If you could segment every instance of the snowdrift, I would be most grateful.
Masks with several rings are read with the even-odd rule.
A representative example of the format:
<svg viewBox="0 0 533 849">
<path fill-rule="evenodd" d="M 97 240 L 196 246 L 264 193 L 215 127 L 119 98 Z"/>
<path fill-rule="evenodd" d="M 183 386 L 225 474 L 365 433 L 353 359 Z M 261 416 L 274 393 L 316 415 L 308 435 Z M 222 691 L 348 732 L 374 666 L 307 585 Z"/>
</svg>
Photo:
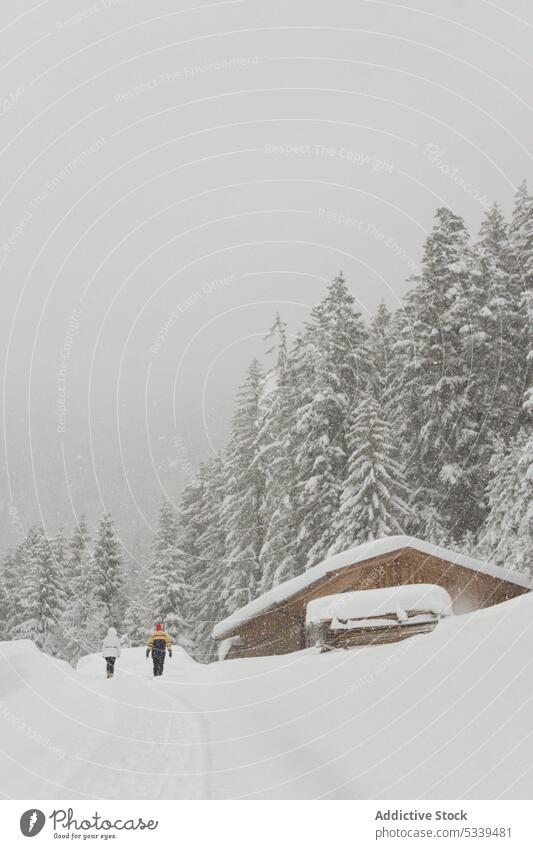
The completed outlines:
<svg viewBox="0 0 533 849">
<path fill-rule="evenodd" d="M 429 610 L 442 616 L 452 614 L 452 601 L 446 590 L 440 586 L 428 584 L 417 584 L 341 593 L 322 597 L 312 600 L 306 607 L 306 623 L 316 623 L 334 618 L 353 619 L 388 614 L 393 614 L 399 609 L 403 611 L 412 609 Z"/>
<path fill-rule="evenodd" d="M 527 798 L 533 796 L 533 665 L 532 660 L 533 596 L 529 595 L 471 614 L 445 619 L 434 632 L 396 644 L 319 654 L 314 649 L 279 657 L 233 660 L 201 666 L 181 652 L 167 662 L 163 679 L 152 680 L 143 648 L 124 650 L 115 678 L 107 682 L 101 657 L 83 658 L 77 670 L 42 654 L 29 642 L 0 643 L 2 793 L 13 798 Z"/>
</svg>

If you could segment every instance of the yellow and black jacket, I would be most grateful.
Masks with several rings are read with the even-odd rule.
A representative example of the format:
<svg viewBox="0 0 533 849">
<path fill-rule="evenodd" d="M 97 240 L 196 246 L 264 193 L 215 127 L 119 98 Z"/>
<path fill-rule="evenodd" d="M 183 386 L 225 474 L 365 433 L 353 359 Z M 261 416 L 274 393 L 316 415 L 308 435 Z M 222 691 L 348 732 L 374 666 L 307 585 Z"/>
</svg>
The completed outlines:
<svg viewBox="0 0 533 849">
<path fill-rule="evenodd" d="M 172 654 L 172 643 L 170 638 L 166 632 L 162 630 L 153 633 L 148 640 L 146 655 L 148 657 L 151 651 L 153 656 L 157 653 L 163 655 L 167 649 L 170 657 Z"/>
</svg>

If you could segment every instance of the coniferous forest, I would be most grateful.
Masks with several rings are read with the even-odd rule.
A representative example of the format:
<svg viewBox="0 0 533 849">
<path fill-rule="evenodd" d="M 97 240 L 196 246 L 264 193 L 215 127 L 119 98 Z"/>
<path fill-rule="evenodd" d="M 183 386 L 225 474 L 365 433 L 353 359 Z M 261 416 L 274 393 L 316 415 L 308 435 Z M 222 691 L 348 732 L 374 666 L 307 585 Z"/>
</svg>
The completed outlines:
<svg viewBox="0 0 533 849">
<path fill-rule="evenodd" d="M 472 237 L 461 218 L 447 208 L 438 209 L 423 250 L 421 269 L 394 313 L 383 302 L 370 321 L 363 320 L 347 282 L 340 271 L 311 312 L 295 343 L 290 345 L 282 314 L 274 316 L 265 333 L 265 347 L 250 364 L 236 398 L 230 438 L 224 452 L 203 463 L 176 505 L 162 503 L 146 581 L 126 571 L 111 516 L 105 513 L 92 539 L 83 519 L 69 540 L 61 533 L 50 538 L 42 527 L 32 527 L 23 542 L 4 558 L 0 588 L 0 639 L 30 638 L 44 650 L 75 663 L 81 655 L 97 650 L 109 624 L 116 626 L 129 645 L 141 645 L 154 621 L 163 621 L 170 634 L 200 660 L 213 660 L 212 625 L 272 586 L 304 571 L 331 554 L 383 535 L 406 533 L 528 573 L 533 567 L 533 409 L 532 368 L 533 200 L 524 183 L 518 189 L 510 222 L 495 204 L 485 215 L 478 237 Z M 265 372 L 260 361 L 266 352 L 275 364 Z"/>
</svg>

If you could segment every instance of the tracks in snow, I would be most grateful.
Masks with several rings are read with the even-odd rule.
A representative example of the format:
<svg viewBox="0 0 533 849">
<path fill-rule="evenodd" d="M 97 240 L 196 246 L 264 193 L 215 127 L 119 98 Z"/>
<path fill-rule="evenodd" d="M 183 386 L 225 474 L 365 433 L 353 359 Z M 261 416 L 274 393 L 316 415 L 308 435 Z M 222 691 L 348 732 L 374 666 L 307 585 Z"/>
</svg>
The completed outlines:
<svg viewBox="0 0 533 849">
<path fill-rule="evenodd" d="M 85 775 L 84 783 L 90 787 L 91 794 L 98 798 L 209 799 L 209 763 L 207 726 L 202 716 L 181 696 L 179 682 L 173 678 L 171 670 L 161 679 L 149 678 L 140 663 L 109 682 L 99 680 L 94 689 L 101 698 L 94 701 L 102 710 L 111 712 L 112 720 L 104 734 L 99 736 L 95 750 L 87 757 L 78 758 Z"/>
</svg>

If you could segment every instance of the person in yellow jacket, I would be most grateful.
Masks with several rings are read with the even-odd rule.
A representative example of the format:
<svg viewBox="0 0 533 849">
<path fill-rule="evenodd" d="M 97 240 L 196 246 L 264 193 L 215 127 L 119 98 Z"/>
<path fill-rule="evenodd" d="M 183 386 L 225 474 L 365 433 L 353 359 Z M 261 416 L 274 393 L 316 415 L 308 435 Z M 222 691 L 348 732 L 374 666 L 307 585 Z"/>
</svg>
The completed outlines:
<svg viewBox="0 0 533 849">
<path fill-rule="evenodd" d="M 162 629 L 162 625 L 158 623 L 155 627 L 153 634 L 148 638 L 146 653 L 147 659 L 152 653 L 153 667 L 153 673 L 154 677 L 162 676 L 166 653 L 167 649 L 170 659 L 172 656 L 172 643 L 170 638 L 166 632 Z"/>
</svg>

